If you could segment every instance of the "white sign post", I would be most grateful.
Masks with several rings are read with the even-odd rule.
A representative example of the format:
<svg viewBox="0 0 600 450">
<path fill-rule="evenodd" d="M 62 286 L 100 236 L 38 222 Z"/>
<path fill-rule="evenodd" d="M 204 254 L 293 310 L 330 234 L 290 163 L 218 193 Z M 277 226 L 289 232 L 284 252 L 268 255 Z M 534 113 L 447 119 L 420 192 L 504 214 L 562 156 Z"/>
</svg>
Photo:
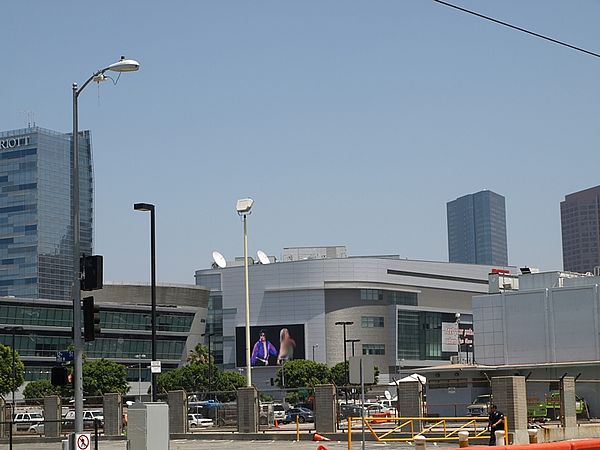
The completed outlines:
<svg viewBox="0 0 600 450">
<path fill-rule="evenodd" d="M 151 361 L 151 373 L 161 373 L 161 361 Z"/>
</svg>

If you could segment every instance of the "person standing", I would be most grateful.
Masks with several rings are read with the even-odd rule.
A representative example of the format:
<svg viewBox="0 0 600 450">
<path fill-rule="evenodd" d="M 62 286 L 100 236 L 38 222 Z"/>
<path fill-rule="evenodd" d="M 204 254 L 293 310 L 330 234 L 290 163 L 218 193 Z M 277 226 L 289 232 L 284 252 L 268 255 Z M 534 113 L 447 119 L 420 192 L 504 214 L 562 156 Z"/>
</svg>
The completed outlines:
<svg viewBox="0 0 600 450">
<path fill-rule="evenodd" d="M 494 447 L 496 444 L 496 440 L 495 431 L 504 429 L 504 416 L 501 412 L 497 410 L 497 406 L 493 403 L 490 407 L 490 411 L 489 418 L 488 428 L 490 432 L 490 436 L 489 445 Z"/>
<path fill-rule="evenodd" d="M 269 366 L 269 357 L 271 356 L 276 357 L 278 354 L 277 350 L 273 344 L 267 340 L 266 333 L 262 330 L 260 330 L 259 339 L 254 345 L 251 357 L 251 366 Z"/>
<path fill-rule="evenodd" d="M 280 331 L 280 348 L 279 353 L 277 359 L 277 364 L 279 365 L 283 364 L 287 361 L 293 359 L 293 354 L 295 346 L 296 345 L 294 339 L 290 335 L 288 328 L 282 328 Z"/>
</svg>

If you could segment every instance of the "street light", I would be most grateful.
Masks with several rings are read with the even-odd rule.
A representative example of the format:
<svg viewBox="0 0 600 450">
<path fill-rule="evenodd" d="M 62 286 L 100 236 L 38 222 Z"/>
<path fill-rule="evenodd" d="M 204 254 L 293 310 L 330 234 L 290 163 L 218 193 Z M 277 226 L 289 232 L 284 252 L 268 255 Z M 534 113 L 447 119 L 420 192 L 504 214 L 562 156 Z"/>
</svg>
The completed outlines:
<svg viewBox="0 0 600 450">
<path fill-rule="evenodd" d="M 334 324 L 343 326 L 343 339 L 344 343 L 343 347 L 344 360 L 345 378 L 346 386 L 349 384 L 349 376 L 347 364 L 346 343 L 346 326 L 354 324 L 354 321 L 338 321 Z M 348 393 L 346 387 L 345 391 L 345 398 L 347 404 L 348 402 Z"/>
<path fill-rule="evenodd" d="M 212 387 L 212 371 L 211 350 L 211 337 L 215 335 L 215 333 L 205 333 L 201 334 L 202 337 L 206 336 L 208 340 L 208 361 L 209 377 L 208 390 L 209 398 L 210 398 Z"/>
<path fill-rule="evenodd" d="M 11 416 L 9 434 L 9 449 L 12 450 L 13 446 L 13 423 L 15 411 L 15 394 L 16 372 L 15 340 L 15 335 L 16 331 L 22 331 L 24 327 L 18 326 L 13 326 L 11 327 L 4 327 L 2 331 L 8 331 L 12 333 L 12 381 L 11 383 L 12 399 Z"/>
<path fill-rule="evenodd" d="M 83 342 L 81 334 L 81 297 L 80 284 L 81 280 L 80 263 L 80 207 L 79 184 L 78 120 L 78 99 L 80 94 L 91 81 L 100 82 L 106 80 L 105 72 L 109 71 L 120 72 L 130 72 L 139 70 L 139 64 L 136 60 L 126 59 L 122 56 L 119 61 L 97 71 L 88 78 L 82 86 L 78 87 L 77 83 L 72 83 L 73 116 L 72 145 L 72 176 L 73 196 L 72 200 L 73 240 L 73 316 L 74 372 L 75 432 L 83 432 L 83 377 L 82 373 L 83 357 Z"/>
<path fill-rule="evenodd" d="M 146 354 L 136 354 L 134 358 L 138 359 L 138 392 L 139 402 L 143 401 L 142 400 L 141 385 L 141 360 L 142 358 L 146 358 Z"/>
<path fill-rule="evenodd" d="M 237 200 L 236 209 L 239 215 L 243 217 L 244 247 L 244 262 L 245 296 L 245 335 L 246 357 L 247 387 L 252 386 L 251 377 L 251 361 L 250 338 L 250 301 L 249 290 L 248 267 L 248 252 L 247 229 L 247 217 L 251 212 L 254 200 L 250 198 L 245 198 Z"/>
<path fill-rule="evenodd" d="M 361 341 L 359 340 L 361 339 L 349 339 L 345 342 L 347 342 L 352 344 L 352 355 L 354 358 L 355 354 L 354 349 L 355 349 L 354 344 Z"/>
<path fill-rule="evenodd" d="M 315 361 L 315 348 L 318 348 L 319 346 L 318 344 L 314 344 L 313 346 L 312 344 L 312 360 Z"/>
<path fill-rule="evenodd" d="M 156 266 L 155 243 L 155 205 L 147 203 L 134 203 L 134 210 L 139 211 L 150 212 L 150 222 L 151 228 L 150 232 L 151 236 L 151 331 L 152 335 L 151 342 L 151 354 L 152 362 L 157 361 L 156 346 Z M 151 398 L 152 402 L 156 402 L 156 374 L 151 367 Z"/>
</svg>

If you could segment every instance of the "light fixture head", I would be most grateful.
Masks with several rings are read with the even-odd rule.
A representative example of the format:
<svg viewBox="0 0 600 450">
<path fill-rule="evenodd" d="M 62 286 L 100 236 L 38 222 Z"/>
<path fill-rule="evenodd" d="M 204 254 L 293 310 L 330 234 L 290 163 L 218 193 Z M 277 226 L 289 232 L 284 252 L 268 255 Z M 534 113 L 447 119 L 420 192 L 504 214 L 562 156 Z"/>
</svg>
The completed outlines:
<svg viewBox="0 0 600 450">
<path fill-rule="evenodd" d="M 139 62 L 132 59 L 126 59 L 123 55 L 119 61 L 108 66 L 107 69 L 116 72 L 129 72 L 138 71 L 140 66 Z"/>
<path fill-rule="evenodd" d="M 145 203 L 135 203 L 134 206 L 134 210 L 139 211 L 154 211 L 155 207 L 153 204 Z"/>
<path fill-rule="evenodd" d="M 237 199 L 236 209 L 239 215 L 240 214 L 248 214 L 253 206 L 254 200 L 250 198 L 243 198 L 238 200 Z"/>
</svg>

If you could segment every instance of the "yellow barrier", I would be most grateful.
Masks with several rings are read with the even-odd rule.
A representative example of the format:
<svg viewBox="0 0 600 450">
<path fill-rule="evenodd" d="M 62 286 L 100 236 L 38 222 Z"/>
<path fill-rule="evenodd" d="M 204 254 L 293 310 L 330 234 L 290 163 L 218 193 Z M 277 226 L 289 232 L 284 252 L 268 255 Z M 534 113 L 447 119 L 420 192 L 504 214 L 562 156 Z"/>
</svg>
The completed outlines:
<svg viewBox="0 0 600 450">
<path fill-rule="evenodd" d="M 427 441 L 458 441 L 458 432 L 463 431 L 469 431 L 469 440 L 488 440 L 488 417 L 449 417 L 445 418 L 433 417 L 410 417 L 406 418 L 396 417 L 364 417 L 364 424 L 376 441 L 381 442 L 405 442 L 414 440 L 415 436 L 424 436 Z M 360 423 L 361 417 L 348 417 L 348 450 L 351 450 L 352 423 L 356 421 Z M 507 420 L 505 416 L 505 431 L 508 431 L 506 426 Z"/>
</svg>

